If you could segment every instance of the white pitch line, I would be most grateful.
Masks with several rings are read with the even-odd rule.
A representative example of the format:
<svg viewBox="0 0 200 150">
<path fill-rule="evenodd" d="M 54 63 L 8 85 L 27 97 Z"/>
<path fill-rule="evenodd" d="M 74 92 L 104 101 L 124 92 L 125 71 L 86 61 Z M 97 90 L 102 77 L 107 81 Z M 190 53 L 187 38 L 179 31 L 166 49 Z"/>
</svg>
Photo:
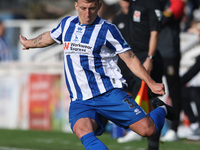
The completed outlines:
<svg viewBox="0 0 200 150">
<path fill-rule="evenodd" d="M 35 149 L 30 149 L 22 148 L 8 147 L 4 147 L 0 146 L 0 150 L 37 150 Z"/>
</svg>

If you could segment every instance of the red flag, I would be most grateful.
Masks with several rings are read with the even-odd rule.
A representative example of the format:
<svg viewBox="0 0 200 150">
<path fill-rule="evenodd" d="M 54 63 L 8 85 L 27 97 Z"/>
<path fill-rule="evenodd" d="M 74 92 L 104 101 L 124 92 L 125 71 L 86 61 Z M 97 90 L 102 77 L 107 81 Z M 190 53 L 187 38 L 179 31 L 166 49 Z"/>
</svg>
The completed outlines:
<svg viewBox="0 0 200 150">
<path fill-rule="evenodd" d="M 142 80 L 140 89 L 135 99 L 135 101 L 136 101 L 138 105 L 142 107 L 146 113 L 149 113 L 150 111 L 149 104 L 148 95 L 147 86 L 145 82 L 143 81 Z"/>
</svg>

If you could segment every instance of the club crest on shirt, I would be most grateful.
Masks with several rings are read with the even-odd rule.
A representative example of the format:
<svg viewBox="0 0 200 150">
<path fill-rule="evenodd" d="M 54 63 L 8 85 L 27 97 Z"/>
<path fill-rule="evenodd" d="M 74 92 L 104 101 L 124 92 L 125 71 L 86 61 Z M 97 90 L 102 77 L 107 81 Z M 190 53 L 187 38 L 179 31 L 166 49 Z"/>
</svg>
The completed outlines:
<svg viewBox="0 0 200 150">
<path fill-rule="evenodd" d="M 83 35 L 84 33 L 84 29 L 81 27 L 77 27 L 75 30 L 74 35 L 72 37 L 72 41 L 78 43 L 76 42 L 80 43 Z"/>
<path fill-rule="evenodd" d="M 141 12 L 137 10 L 135 10 L 133 14 L 133 21 L 138 22 L 142 21 L 141 20 Z"/>
</svg>

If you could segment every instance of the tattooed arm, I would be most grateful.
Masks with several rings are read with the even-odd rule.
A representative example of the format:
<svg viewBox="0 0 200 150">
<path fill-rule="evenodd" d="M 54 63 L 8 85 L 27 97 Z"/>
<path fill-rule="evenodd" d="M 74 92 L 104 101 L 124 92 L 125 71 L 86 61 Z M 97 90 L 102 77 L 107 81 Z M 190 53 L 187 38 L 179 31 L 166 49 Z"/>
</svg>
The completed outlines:
<svg viewBox="0 0 200 150">
<path fill-rule="evenodd" d="M 164 85 L 161 83 L 156 83 L 150 76 L 144 67 L 139 60 L 132 51 L 133 50 L 128 50 L 130 51 L 127 51 L 123 53 L 119 54 L 120 58 L 125 62 L 128 67 L 132 72 L 134 74 L 140 78 L 142 80 L 144 80 L 152 91 L 153 92 L 160 95 L 164 95 L 165 93 Z"/>
<path fill-rule="evenodd" d="M 40 48 L 48 46 L 53 44 L 56 42 L 51 38 L 50 33 L 50 31 L 46 32 L 33 39 L 29 39 L 29 40 L 26 38 L 20 35 L 20 41 L 24 47 L 23 46 L 23 50 L 28 50 L 30 48 Z"/>
</svg>

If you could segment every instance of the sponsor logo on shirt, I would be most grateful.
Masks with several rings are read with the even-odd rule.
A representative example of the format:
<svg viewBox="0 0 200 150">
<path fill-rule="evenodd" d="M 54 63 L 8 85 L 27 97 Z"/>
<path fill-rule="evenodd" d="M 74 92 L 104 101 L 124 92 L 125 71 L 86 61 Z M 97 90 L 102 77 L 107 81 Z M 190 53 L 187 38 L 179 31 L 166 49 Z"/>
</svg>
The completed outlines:
<svg viewBox="0 0 200 150">
<path fill-rule="evenodd" d="M 78 33 L 82 34 L 82 30 L 84 30 L 80 27 L 78 27 L 77 32 Z"/>
<path fill-rule="evenodd" d="M 135 10 L 133 14 L 133 21 L 138 22 L 142 21 L 141 20 L 141 12 L 137 10 Z"/>
<path fill-rule="evenodd" d="M 64 50 L 68 50 L 69 46 L 69 42 L 65 42 L 64 45 Z"/>
<path fill-rule="evenodd" d="M 77 43 L 65 42 L 64 44 L 64 48 L 65 54 L 73 54 L 84 55 L 88 55 L 92 54 L 93 47 L 88 44 L 81 43 Z"/>
</svg>

